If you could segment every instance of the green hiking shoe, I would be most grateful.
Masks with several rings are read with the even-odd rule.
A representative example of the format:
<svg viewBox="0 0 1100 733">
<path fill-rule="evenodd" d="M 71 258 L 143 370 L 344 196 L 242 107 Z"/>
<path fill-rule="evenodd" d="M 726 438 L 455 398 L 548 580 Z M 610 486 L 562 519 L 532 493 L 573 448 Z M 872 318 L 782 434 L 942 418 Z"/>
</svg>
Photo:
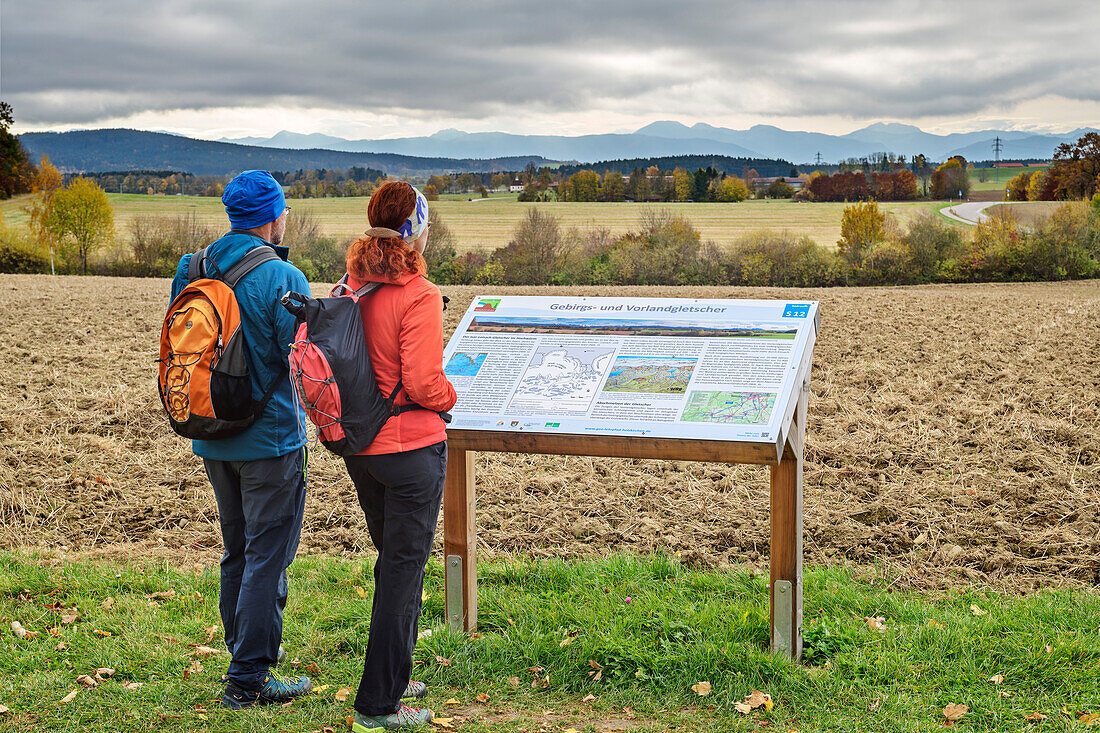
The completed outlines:
<svg viewBox="0 0 1100 733">
<path fill-rule="evenodd" d="M 413 699 L 420 699 L 426 696 L 428 691 L 427 685 L 425 683 L 417 681 L 410 681 L 401 697 L 404 699 L 412 698 Z"/>
<path fill-rule="evenodd" d="M 433 717 L 429 709 L 417 709 L 402 705 L 400 709 L 395 713 L 383 716 L 366 716 L 356 712 L 353 720 L 352 729 L 353 733 L 361 733 L 365 731 L 382 729 L 389 730 L 420 727 L 431 722 Z"/>
<path fill-rule="evenodd" d="M 312 689 L 312 684 L 309 678 L 304 676 L 298 677 L 282 677 L 270 669 L 259 692 L 259 704 L 281 704 L 306 694 Z"/>
</svg>

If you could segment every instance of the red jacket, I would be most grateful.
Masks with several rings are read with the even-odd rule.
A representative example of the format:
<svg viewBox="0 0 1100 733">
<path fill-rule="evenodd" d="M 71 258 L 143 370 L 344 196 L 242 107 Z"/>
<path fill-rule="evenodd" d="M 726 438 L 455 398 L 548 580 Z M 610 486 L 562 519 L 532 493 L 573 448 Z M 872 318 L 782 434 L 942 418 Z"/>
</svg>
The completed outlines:
<svg viewBox="0 0 1100 733">
<path fill-rule="evenodd" d="M 444 374 L 442 357 L 443 339 L 443 301 L 438 287 L 421 275 L 405 274 L 393 281 L 377 275 L 369 280 L 387 283 L 361 299 L 360 306 L 369 354 L 380 391 L 388 397 L 401 379 L 403 388 L 395 400 L 396 405 L 417 404 L 428 409 L 406 411 L 389 419 L 374 440 L 360 455 L 375 455 L 409 451 L 432 445 L 446 439 L 445 423 L 435 411 L 450 411 L 457 399 L 455 389 Z M 366 284 L 349 277 L 349 287 L 357 289 Z"/>
</svg>

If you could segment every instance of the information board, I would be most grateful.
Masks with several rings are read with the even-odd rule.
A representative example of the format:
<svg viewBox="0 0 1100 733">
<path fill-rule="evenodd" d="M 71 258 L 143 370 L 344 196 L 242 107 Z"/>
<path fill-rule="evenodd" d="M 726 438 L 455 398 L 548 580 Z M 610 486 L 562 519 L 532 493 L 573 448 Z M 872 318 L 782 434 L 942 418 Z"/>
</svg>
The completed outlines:
<svg viewBox="0 0 1100 733">
<path fill-rule="evenodd" d="M 777 442 L 788 407 L 798 398 L 797 370 L 816 332 L 817 301 L 659 299 L 600 297 L 485 296 L 475 298 L 444 351 L 444 370 L 459 395 L 450 429 L 767 442 Z"/>
</svg>

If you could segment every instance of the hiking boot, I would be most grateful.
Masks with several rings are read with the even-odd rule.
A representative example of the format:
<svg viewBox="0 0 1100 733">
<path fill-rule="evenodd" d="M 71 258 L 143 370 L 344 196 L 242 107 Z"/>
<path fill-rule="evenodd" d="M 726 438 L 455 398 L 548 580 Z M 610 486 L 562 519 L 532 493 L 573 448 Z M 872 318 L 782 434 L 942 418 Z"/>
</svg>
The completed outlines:
<svg viewBox="0 0 1100 733">
<path fill-rule="evenodd" d="M 353 722 L 352 729 L 353 733 L 362 733 L 369 730 L 382 729 L 388 730 L 418 727 L 430 723 L 433 716 L 429 709 L 417 709 L 402 705 L 396 713 L 382 716 L 366 716 L 356 712 Z"/>
<path fill-rule="evenodd" d="M 222 699 L 222 703 L 223 707 L 236 710 L 253 707 L 259 702 L 259 692 L 246 690 L 230 680 L 227 680 L 226 689 Z"/>
<path fill-rule="evenodd" d="M 282 677 L 270 670 L 259 693 L 260 704 L 284 703 L 309 692 L 313 688 L 310 679 L 304 676 L 298 677 Z"/>
<path fill-rule="evenodd" d="M 404 699 L 411 698 L 416 699 L 420 699 L 426 696 L 428 691 L 426 684 L 418 681 L 410 681 L 401 697 Z"/>
</svg>

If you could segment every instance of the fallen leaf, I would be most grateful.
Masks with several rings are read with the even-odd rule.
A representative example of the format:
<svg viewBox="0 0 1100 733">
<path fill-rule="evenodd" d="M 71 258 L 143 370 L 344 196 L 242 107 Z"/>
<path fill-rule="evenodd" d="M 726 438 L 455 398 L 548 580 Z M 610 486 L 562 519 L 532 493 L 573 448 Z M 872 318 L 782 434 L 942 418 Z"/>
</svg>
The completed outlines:
<svg viewBox="0 0 1100 733">
<path fill-rule="evenodd" d="M 222 650 L 202 645 L 197 645 L 192 653 L 195 656 L 206 657 L 222 653 Z"/>
<path fill-rule="evenodd" d="M 1047 716 L 1039 712 L 1035 712 L 1023 717 L 1027 720 L 1034 721 L 1042 720 L 1047 718 Z"/>
<path fill-rule="evenodd" d="M 870 703 L 868 707 L 869 711 L 873 711 L 878 709 L 881 704 L 882 700 L 880 699 L 876 699 L 871 703 Z"/>
<path fill-rule="evenodd" d="M 98 683 L 95 679 L 88 675 L 80 675 L 75 679 L 78 683 L 86 687 L 92 688 L 98 685 Z"/>
<path fill-rule="evenodd" d="M 508 684 L 512 687 L 519 687 L 520 681 L 518 677 L 513 676 L 508 678 Z"/>
<path fill-rule="evenodd" d="M 988 679 L 995 684 L 1002 684 L 1004 680 L 1004 676 L 1000 674 L 995 675 Z"/>
<path fill-rule="evenodd" d="M 68 694 L 59 701 L 63 704 L 70 702 L 78 695 L 79 689 L 74 689 Z"/>
<path fill-rule="evenodd" d="M 203 672 L 204 668 L 200 661 L 194 660 L 190 666 L 189 669 L 191 673 L 196 673 Z"/>
<path fill-rule="evenodd" d="M 220 627 L 216 623 L 206 629 L 207 635 L 207 643 L 211 642 L 218 631 Z"/>
<path fill-rule="evenodd" d="M 438 655 L 437 654 L 435 658 L 439 666 L 444 667 L 451 666 L 451 662 L 450 660 Z"/>
<path fill-rule="evenodd" d="M 349 687 L 340 687 L 334 695 L 334 699 L 339 702 L 346 702 L 350 695 L 353 690 Z"/>
<path fill-rule="evenodd" d="M 64 641 L 60 641 L 55 647 L 55 651 L 64 651 L 68 648 L 67 647 Z"/>
<path fill-rule="evenodd" d="M 970 609 L 971 613 L 975 616 L 982 616 L 988 613 L 986 610 L 982 609 L 975 604 L 971 604 Z"/>
<path fill-rule="evenodd" d="M 1049 644 L 1045 646 L 1045 650 L 1047 653 L 1051 653 L 1053 649 L 1052 645 L 1049 645 Z"/>
<path fill-rule="evenodd" d="M 364 588 L 359 586 L 355 586 L 355 590 L 359 597 L 364 599 L 367 597 L 367 593 Z"/>
<path fill-rule="evenodd" d="M 969 711 L 969 707 L 964 704 L 953 704 L 946 705 L 942 712 L 947 720 L 952 721 L 956 721 L 962 718 Z"/>
<path fill-rule="evenodd" d="M 440 717 L 432 720 L 431 723 L 434 726 L 438 726 L 444 728 L 453 728 L 453 718 Z"/>
<path fill-rule="evenodd" d="M 711 684 L 707 681 L 701 681 L 690 687 L 699 696 L 708 696 L 711 692 Z"/>
<path fill-rule="evenodd" d="M 563 733 L 578 733 L 577 729 L 573 728 L 568 728 L 563 731 Z"/>
<path fill-rule="evenodd" d="M 1078 722 L 1089 727 L 1100 724 L 1100 713 L 1090 713 L 1081 715 L 1078 719 Z"/>
<path fill-rule="evenodd" d="M 320 694 L 326 691 L 331 686 L 327 685 L 321 685 L 315 688 L 311 691 L 316 694 Z"/>
<path fill-rule="evenodd" d="M 108 485 L 113 484 L 113 480 L 109 477 L 104 477 L 98 475 L 94 477 L 94 481 L 99 484 Z"/>
<path fill-rule="evenodd" d="M 940 629 L 945 629 L 945 624 L 937 620 L 933 619 L 927 622 L 927 626 Z"/>
<path fill-rule="evenodd" d="M 8 706 L 4 705 L 0 705 L 0 715 L 4 715 L 10 712 L 10 710 Z"/>
<path fill-rule="evenodd" d="M 93 633 L 105 637 L 111 637 L 114 635 L 110 632 L 97 629 L 93 629 Z M 64 623 L 64 616 L 62 620 Z"/>
<path fill-rule="evenodd" d="M 490 699 L 490 695 L 484 693 L 480 693 L 474 698 L 479 702 L 483 704 L 488 703 Z"/>
<path fill-rule="evenodd" d="M 126 690 L 130 691 L 135 690 L 143 686 L 144 683 L 127 681 L 127 682 L 122 683 L 121 687 Z"/>
<path fill-rule="evenodd" d="M 111 668 L 97 668 L 95 672 L 95 679 L 99 681 L 103 681 L 111 677 L 115 672 L 115 670 Z"/>
<path fill-rule="evenodd" d="M 598 670 L 597 672 L 591 673 L 592 681 L 597 682 L 602 679 L 602 670 Z"/>
<path fill-rule="evenodd" d="M 426 602 L 430 597 L 430 595 L 426 590 L 422 590 L 422 602 Z"/>
<path fill-rule="evenodd" d="M 19 621 L 11 621 L 11 627 L 12 631 L 15 636 L 22 639 L 32 639 L 38 636 L 39 632 L 26 630 Z"/>
<path fill-rule="evenodd" d="M 884 632 L 886 631 L 885 622 L 885 617 L 864 617 L 864 621 L 867 623 L 868 627 L 875 631 Z"/>
<path fill-rule="evenodd" d="M 559 647 L 564 647 L 570 645 L 573 641 L 573 636 L 567 636 L 560 642 Z"/>
<path fill-rule="evenodd" d="M 195 712 L 201 714 L 205 714 L 208 712 L 204 704 L 200 703 L 196 703 L 194 707 Z"/>
<path fill-rule="evenodd" d="M 597 699 L 594 695 L 590 694 L 589 694 L 582 698 L 582 702 L 586 702 L 586 703 L 595 701 Z"/>
<path fill-rule="evenodd" d="M 176 593 L 174 589 L 169 589 L 169 590 L 150 593 L 144 595 L 144 598 L 151 600 L 167 600 L 175 597 Z"/>
<path fill-rule="evenodd" d="M 752 709 L 750 706 L 743 702 L 739 702 L 734 704 L 734 709 L 743 714 L 747 714 L 751 713 Z"/>
<path fill-rule="evenodd" d="M 101 603 L 101 608 L 104 610 L 109 610 L 113 607 L 115 603 L 115 599 L 110 596 Z"/>
<path fill-rule="evenodd" d="M 419 632 L 417 636 L 418 641 L 419 640 L 424 638 L 428 638 L 432 636 L 433 630 L 431 629 L 426 629 Z"/>
</svg>

